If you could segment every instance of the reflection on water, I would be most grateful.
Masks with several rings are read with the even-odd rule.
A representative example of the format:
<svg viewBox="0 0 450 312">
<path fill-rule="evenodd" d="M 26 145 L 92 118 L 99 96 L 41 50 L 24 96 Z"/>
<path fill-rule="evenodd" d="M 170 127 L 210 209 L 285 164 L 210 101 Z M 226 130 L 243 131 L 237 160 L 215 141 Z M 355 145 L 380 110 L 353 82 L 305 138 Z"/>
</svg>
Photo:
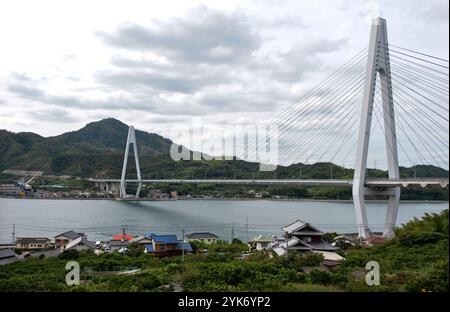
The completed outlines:
<svg viewBox="0 0 450 312">
<path fill-rule="evenodd" d="M 136 235 L 151 231 L 161 233 L 173 233 L 181 236 L 181 231 L 192 232 L 207 231 L 215 233 L 228 241 L 233 235 L 242 239 L 260 234 L 266 235 L 279 234 L 282 226 L 299 219 L 312 223 L 324 231 L 343 232 L 356 232 L 354 211 L 352 202 L 312 201 L 231 200 L 190 200 L 168 201 L 121 201 L 99 200 L 36 200 L 0 199 L 0 243 L 11 242 L 12 224 L 16 224 L 16 236 L 44 236 L 51 237 L 67 230 L 76 230 L 86 232 L 91 240 L 109 239 L 113 233 L 119 233 L 121 225 L 127 224 L 129 232 Z M 410 202 L 402 202 L 398 213 L 398 224 L 404 223 L 415 217 L 420 217 L 427 212 L 437 212 L 448 208 L 448 203 Z M 368 217 L 372 230 L 381 231 L 385 217 L 386 203 L 372 202 L 367 205 Z"/>
</svg>

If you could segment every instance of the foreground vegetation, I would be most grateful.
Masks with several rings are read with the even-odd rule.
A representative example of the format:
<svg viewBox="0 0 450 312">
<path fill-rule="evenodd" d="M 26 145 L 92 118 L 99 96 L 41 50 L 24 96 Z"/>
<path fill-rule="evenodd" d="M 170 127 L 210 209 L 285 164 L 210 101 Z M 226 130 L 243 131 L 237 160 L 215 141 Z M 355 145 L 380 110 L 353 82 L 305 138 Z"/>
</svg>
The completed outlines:
<svg viewBox="0 0 450 312">
<path fill-rule="evenodd" d="M 344 249 L 339 251 L 346 259 L 340 267 L 333 272 L 314 270 L 309 274 L 302 273 L 302 267 L 318 266 L 323 258 L 315 253 L 292 254 L 287 265 L 284 258 L 275 257 L 269 258 L 264 253 L 258 252 L 248 257 L 242 257 L 242 251 L 248 249 L 246 245 L 236 240 L 231 244 L 222 243 L 209 246 L 207 254 L 203 253 L 191 254 L 184 257 L 175 257 L 158 259 L 142 253 L 138 246 L 134 246 L 127 255 L 112 253 L 98 256 L 85 252 L 65 252 L 57 258 L 32 259 L 18 262 L 0 267 L 0 291 L 172 291 L 176 290 L 193 291 L 415 291 L 448 291 L 449 274 L 448 267 L 448 209 L 439 214 L 428 214 L 420 220 L 414 220 L 398 229 L 396 238 L 371 248 L 363 247 Z M 65 264 L 72 259 L 78 261 L 81 268 L 81 284 L 77 286 L 68 286 L 65 282 Z M 381 277 L 379 286 L 366 286 L 365 281 L 365 266 L 368 261 L 377 261 L 380 266 Z M 119 275 L 111 270 L 120 266 L 141 268 L 138 273 L 127 275 Z M 195 249 L 206 246 L 195 245 Z M 110 272 L 101 272 L 108 268 Z"/>
</svg>

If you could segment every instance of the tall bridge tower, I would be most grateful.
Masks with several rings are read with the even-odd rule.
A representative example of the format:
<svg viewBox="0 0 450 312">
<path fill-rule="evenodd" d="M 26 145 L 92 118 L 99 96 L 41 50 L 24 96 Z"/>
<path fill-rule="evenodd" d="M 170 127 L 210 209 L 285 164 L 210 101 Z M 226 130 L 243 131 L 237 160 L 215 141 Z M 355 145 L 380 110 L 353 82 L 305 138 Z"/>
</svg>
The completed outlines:
<svg viewBox="0 0 450 312">
<path fill-rule="evenodd" d="M 136 141 L 135 130 L 133 126 L 129 126 L 126 146 L 123 165 L 122 173 L 120 183 L 120 198 L 127 198 L 126 189 L 126 174 L 130 144 L 133 144 L 135 162 L 137 174 L 138 186 L 135 196 L 137 199 L 139 196 L 142 185 L 142 181 L 139 161 L 137 145 Z"/>
<path fill-rule="evenodd" d="M 359 130 L 357 150 L 352 192 L 356 215 L 359 237 L 363 239 L 370 237 L 371 233 L 369 229 L 365 206 L 365 195 L 381 195 L 388 196 L 389 199 L 383 235 L 385 237 L 392 237 L 396 222 L 400 196 L 400 187 L 396 187 L 380 189 L 371 189 L 365 186 L 368 151 L 372 118 L 375 93 L 377 81 L 377 75 L 379 75 L 380 86 L 382 93 L 382 102 L 384 125 L 385 146 L 387 155 L 388 173 L 389 180 L 396 180 L 400 179 L 399 170 L 396 133 L 391 78 L 387 31 L 386 20 L 382 18 L 377 18 L 372 21 L 367 63 L 360 123 Z"/>
</svg>

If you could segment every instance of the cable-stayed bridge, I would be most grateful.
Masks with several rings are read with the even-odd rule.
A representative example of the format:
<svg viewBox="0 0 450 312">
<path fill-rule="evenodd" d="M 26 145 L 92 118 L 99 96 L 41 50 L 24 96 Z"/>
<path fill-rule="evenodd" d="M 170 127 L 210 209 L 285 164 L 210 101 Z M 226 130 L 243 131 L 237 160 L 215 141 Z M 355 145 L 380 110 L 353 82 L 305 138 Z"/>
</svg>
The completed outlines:
<svg viewBox="0 0 450 312">
<path fill-rule="evenodd" d="M 292 185 L 351 186 L 359 235 L 363 239 L 370 236 L 365 206 L 365 195 L 389 197 L 383 236 L 388 237 L 393 235 L 397 217 L 401 187 L 448 187 L 448 177 L 444 179 L 420 178 L 413 177 L 406 179 L 400 177 L 399 164 L 406 164 L 414 167 L 427 164 L 448 169 L 449 129 L 449 61 L 441 58 L 389 43 L 386 21 L 380 17 L 373 21 L 368 48 L 363 49 L 321 83 L 306 92 L 302 98 L 266 125 L 276 127 L 278 131 L 266 136 L 266 141 L 276 140 L 278 147 L 260 158 L 257 148 L 246 149 L 247 158 L 263 163 L 285 164 L 331 162 L 354 167 L 353 179 L 344 180 L 336 179 L 166 179 L 143 179 L 141 175 L 134 128 L 129 129 L 121 179 L 90 179 L 104 189 L 111 190 L 119 194 L 121 198 L 127 198 L 126 184 L 138 184 L 136 195 L 138 197 L 143 183 L 170 183 L 256 185 Z M 372 144 L 381 144 L 388 171 L 388 179 L 368 179 L 366 174 Z M 133 144 L 138 179 L 126 179 L 129 149 Z"/>
</svg>

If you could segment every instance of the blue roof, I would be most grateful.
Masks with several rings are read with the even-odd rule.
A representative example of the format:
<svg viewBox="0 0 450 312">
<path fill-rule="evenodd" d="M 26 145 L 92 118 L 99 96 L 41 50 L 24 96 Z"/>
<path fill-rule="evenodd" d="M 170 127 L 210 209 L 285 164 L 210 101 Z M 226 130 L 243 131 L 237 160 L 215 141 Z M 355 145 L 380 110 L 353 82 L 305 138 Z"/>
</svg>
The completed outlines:
<svg viewBox="0 0 450 312">
<path fill-rule="evenodd" d="M 146 244 L 145 247 L 146 251 L 151 253 L 154 252 L 153 245 L 151 244 Z"/>
<path fill-rule="evenodd" d="M 153 234 L 151 237 L 152 240 L 157 243 L 174 244 L 176 244 L 178 240 L 176 235 L 159 235 Z"/>
<path fill-rule="evenodd" d="M 177 245 L 177 249 L 181 249 L 190 252 L 194 251 L 193 250 L 191 244 L 187 242 L 178 242 Z"/>
</svg>

